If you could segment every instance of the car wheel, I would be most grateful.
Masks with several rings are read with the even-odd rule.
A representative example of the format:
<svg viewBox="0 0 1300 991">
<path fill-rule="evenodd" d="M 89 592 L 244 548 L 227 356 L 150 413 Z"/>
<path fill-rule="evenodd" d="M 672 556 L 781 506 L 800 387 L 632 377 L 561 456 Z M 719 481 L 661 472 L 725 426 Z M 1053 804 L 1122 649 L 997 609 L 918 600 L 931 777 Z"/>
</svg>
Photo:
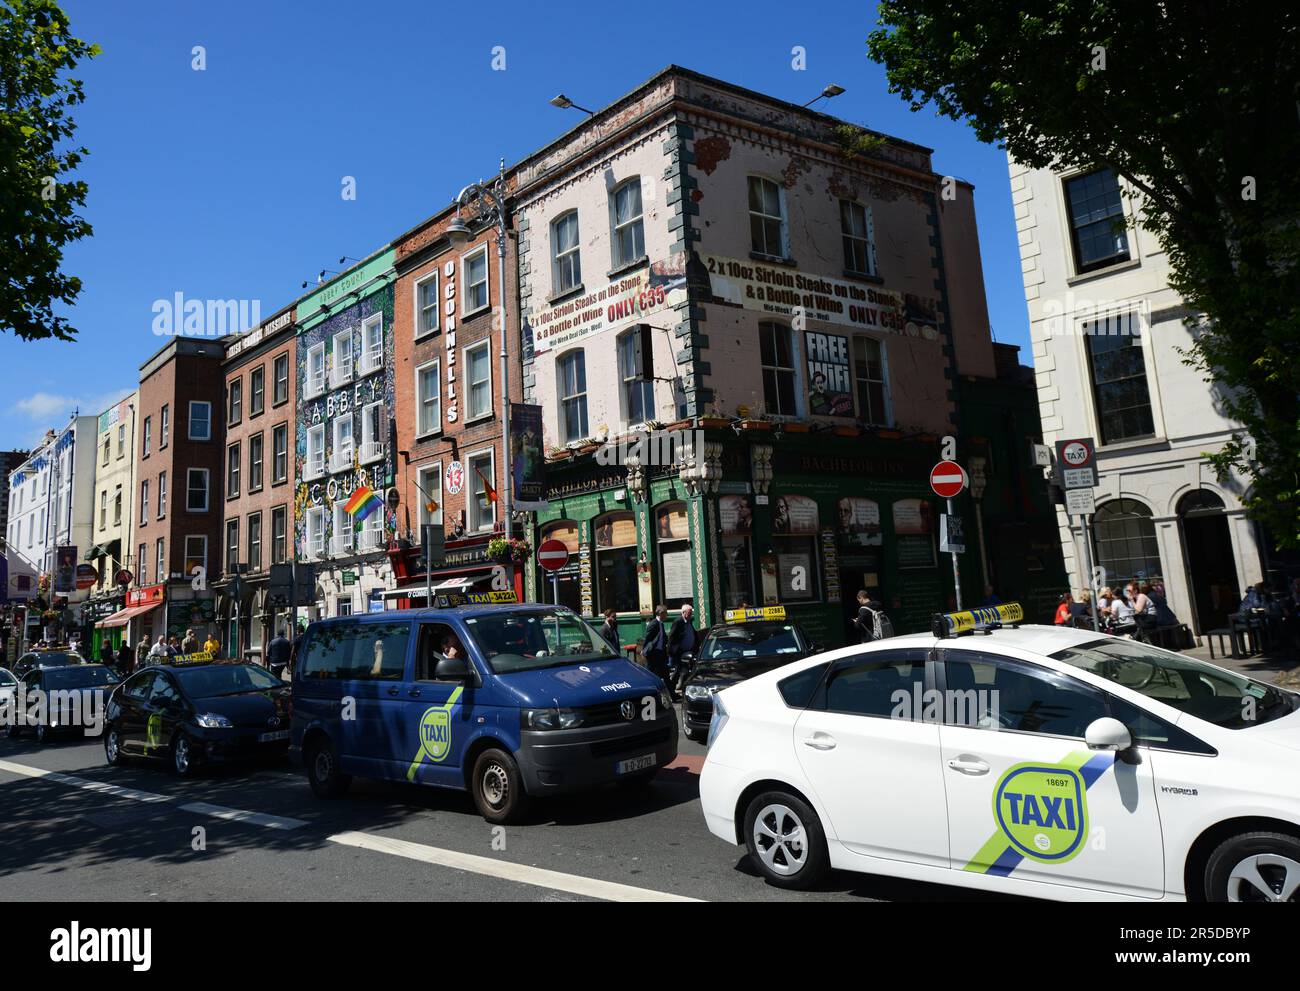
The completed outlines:
<svg viewBox="0 0 1300 991">
<path fill-rule="evenodd" d="M 184 778 L 193 776 L 197 766 L 197 751 L 192 740 L 183 732 L 178 732 L 173 739 L 170 750 L 172 768 L 176 776 Z"/>
<path fill-rule="evenodd" d="M 744 817 L 744 836 L 751 859 L 768 883 L 777 887 L 791 889 L 807 889 L 823 878 L 829 869 L 829 858 L 823 829 L 815 812 L 800 798 L 784 792 L 767 792 L 759 795 L 750 802 Z"/>
<path fill-rule="evenodd" d="M 1207 900 L 1214 902 L 1279 902 L 1300 903 L 1300 838 L 1284 833 L 1260 831 L 1237 835 L 1221 843 L 1210 856 L 1205 868 L 1205 888 Z"/>
<path fill-rule="evenodd" d="M 471 794 L 480 813 L 488 822 L 495 824 L 507 824 L 517 822 L 522 818 L 527 804 L 527 798 L 517 764 L 510 754 L 498 748 L 489 748 L 479 755 L 474 764 L 471 777 Z"/>
<path fill-rule="evenodd" d="M 305 764 L 310 787 L 317 797 L 325 799 L 334 799 L 342 796 L 351 784 L 351 776 L 340 772 L 338 757 L 329 741 L 321 740 L 311 745 L 307 754 Z"/>
<path fill-rule="evenodd" d="M 51 736 L 49 727 L 44 724 L 38 724 L 35 731 L 36 742 L 41 745 L 47 744 L 50 740 Z"/>
<path fill-rule="evenodd" d="M 122 751 L 120 732 L 117 726 L 110 724 L 106 729 L 104 735 L 104 743 L 106 762 L 111 766 L 120 766 L 126 763 L 126 758 Z"/>
</svg>

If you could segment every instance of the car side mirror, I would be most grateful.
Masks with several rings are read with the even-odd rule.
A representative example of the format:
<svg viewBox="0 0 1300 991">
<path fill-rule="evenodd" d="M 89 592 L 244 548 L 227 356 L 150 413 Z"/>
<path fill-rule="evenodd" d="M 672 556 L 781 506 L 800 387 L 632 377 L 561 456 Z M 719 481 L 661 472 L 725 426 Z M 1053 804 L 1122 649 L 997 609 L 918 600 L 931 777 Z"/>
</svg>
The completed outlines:
<svg viewBox="0 0 1300 991">
<path fill-rule="evenodd" d="M 820 654 L 824 649 L 824 645 L 820 642 L 812 642 L 810 645 L 810 652 L 813 654 Z"/>
<path fill-rule="evenodd" d="M 439 680 L 465 682 L 470 681 L 470 670 L 466 659 L 462 657 L 450 657 L 443 655 L 439 655 L 435 668 L 435 677 Z"/>
<path fill-rule="evenodd" d="M 1090 750 L 1109 751 L 1118 753 L 1129 750 L 1133 744 L 1131 733 L 1123 723 L 1113 717 L 1102 717 L 1092 722 L 1085 731 L 1085 741 Z"/>
</svg>

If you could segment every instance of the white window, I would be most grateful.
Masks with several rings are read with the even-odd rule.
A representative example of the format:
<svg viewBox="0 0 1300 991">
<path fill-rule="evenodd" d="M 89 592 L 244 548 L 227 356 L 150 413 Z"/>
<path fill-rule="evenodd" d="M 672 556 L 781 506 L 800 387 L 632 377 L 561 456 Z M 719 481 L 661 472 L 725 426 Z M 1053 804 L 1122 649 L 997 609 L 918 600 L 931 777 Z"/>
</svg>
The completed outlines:
<svg viewBox="0 0 1300 991">
<path fill-rule="evenodd" d="M 330 470 L 332 474 L 349 470 L 353 463 L 353 422 L 351 413 L 345 413 L 335 418 L 332 425 L 333 431 L 333 439 L 332 456 L 330 460 Z"/>
<path fill-rule="evenodd" d="M 417 426 L 417 436 L 425 435 L 441 429 L 441 394 L 440 361 L 433 361 L 420 366 L 416 370 Z"/>
<path fill-rule="evenodd" d="M 228 447 L 228 460 L 226 494 L 228 498 L 240 494 L 240 445 L 236 443 Z"/>
<path fill-rule="evenodd" d="M 287 480 L 287 423 L 278 425 L 273 430 L 273 484 Z"/>
<path fill-rule="evenodd" d="M 418 520 L 420 524 L 439 524 L 443 522 L 442 493 L 442 462 L 437 462 L 419 469 L 417 481 L 420 500 Z M 434 508 L 430 511 L 431 503 Z"/>
<path fill-rule="evenodd" d="M 873 275 L 876 271 L 872 220 L 870 210 L 859 203 L 848 200 L 840 200 L 840 207 L 845 270 L 851 273 Z"/>
<path fill-rule="evenodd" d="M 166 447 L 169 441 L 170 423 L 170 412 L 169 405 L 165 405 L 161 408 L 160 415 L 160 447 Z"/>
<path fill-rule="evenodd" d="M 142 456 L 147 457 L 151 454 L 152 417 L 145 416 L 143 424 Z"/>
<path fill-rule="evenodd" d="M 359 460 L 363 465 L 381 459 L 384 455 L 385 441 L 387 437 L 387 425 L 386 408 L 382 402 L 376 402 L 363 408 L 361 416 L 362 424 L 362 440 Z"/>
<path fill-rule="evenodd" d="M 495 493 L 494 470 L 494 453 L 491 448 L 471 455 L 468 460 L 468 471 L 467 484 L 472 497 L 468 501 L 468 529 L 472 532 L 492 530 L 496 520 L 496 501 L 489 497 L 488 488 L 490 484 Z"/>
<path fill-rule="evenodd" d="M 492 411 L 491 367 L 489 341 L 486 340 L 464 349 L 463 356 L 467 385 L 467 421 L 490 415 Z"/>
<path fill-rule="evenodd" d="M 274 364 L 274 388 L 273 403 L 278 404 L 288 400 L 288 391 L 289 357 L 287 353 L 276 357 Z"/>
<path fill-rule="evenodd" d="M 102 490 L 100 504 L 100 517 L 99 528 L 104 529 L 107 524 L 107 499 L 108 495 L 107 490 Z"/>
<path fill-rule="evenodd" d="M 637 261 L 645 255 L 641 185 L 639 177 L 617 186 L 611 197 L 612 237 L 612 256 L 614 268 L 620 268 Z"/>
<path fill-rule="evenodd" d="M 206 512 L 209 507 L 209 470 L 204 468 L 188 468 L 187 476 L 186 508 L 188 512 Z"/>
<path fill-rule="evenodd" d="M 382 368 L 384 361 L 383 313 L 376 313 L 366 318 L 362 324 L 362 352 L 360 358 L 360 374 L 364 376 Z"/>
<path fill-rule="evenodd" d="M 118 428 L 117 441 L 117 457 L 121 458 L 124 456 L 125 448 L 125 436 L 126 430 L 125 425 L 120 425 Z"/>
<path fill-rule="evenodd" d="M 185 577 L 194 577 L 196 568 L 205 572 L 207 567 L 207 537 L 203 535 L 186 535 L 184 548 L 185 550 L 184 571 Z"/>
<path fill-rule="evenodd" d="M 149 480 L 144 480 L 141 484 L 141 501 L 140 524 L 147 524 L 149 511 Z"/>
<path fill-rule="evenodd" d="M 351 328 L 336 335 L 333 340 L 332 366 L 330 373 L 330 388 L 336 388 L 351 381 L 353 374 L 353 336 Z"/>
<path fill-rule="evenodd" d="M 165 552 L 165 538 L 159 538 L 156 542 L 156 572 L 157 580 L 163 581 L 167 573 L 167 568 Z"/>
<path fill-rule="evenodd" d="M 558 391 L 560 403 L 560 429 L 561 441 L 568 442 L 585 439 L 588 429 L 585 366 L 585 351 L 580 348 L 561 355 L 557 362 Z"/>
<path fill-rule="evenodd" d="M 439 282 L 437 269 L 414 284 L 414 317 L 415 337 L 418 338 L 439 330 Z"/>
<path fill-rule="evenodd" d="M 165 518 L 167 510 L 167 472 L 161 472 L 159 476 L 158 499 L 158 518 L 161 519 Z"/>
<path fill-rule="evenodd" d="M 227 521 L 226 528 L 226 570 L 231 573 L 235 573 L 239 562 L 239 523 L 238 519 Z"/>
<path fill-rule="evenodd" d="M 786 258 L 786 241 L 783 191 L 777 183 L 759 176 L 748 176 L 749 211 L 751 232 L 751 248 L 756 253 L 771 257 Z"/>
<path fill-rule="evenodd" d="M 638 424 L 654 417 L 654 396 L 651 328 L 647 325 L 640 325 L 618 337 L 617 345 L 621 385 L 620 396 L 623 419 L 630 424 Z"/>
<path fill-rule="evenodd" d="M 211 439 L 211 404 L 206 401 L 189 401 L 189 412 L 188 439 L 206 441 Z"/>
<path fill-rule="evenodd" d="M 306 514 L 305 545 L 303 549 L 304 557 L 309 560 L 318 559 L 325 556 L 325 507 L 314 507 L 308 509 Z"/>
<path fill-rule="evenodd" d="M 248 515 L 247 562 L 250 570 L 256 572 L 262 569 L 262 517 L 260 512 Z M 254 628 L 261 625 L 254 623 Z"/>
<path fill-rule="evenodd" d="M 558 295 L 572 290 L 581 284 L 581 277 L 578 220 L 577 211 L 570 211 L 555 220 L 551 226 L 551 236 L 553 267 L 553 294 Z"/>
<path fill-rule="evenodd" d="M 137 560 L 139 573 L 137 578 L 139 586 L 147 583 L 148 579 L 147 575 L 148 567 L 147 548 L 147 544 L 139 544 Z"/>
<path fill-rule="evenodd" d="M 352 518 L 346 511 L 342 502 L 336 502 L 333 509 L 333 536 L 331 542 L 331 554 L 340 555 L 350 553 L 353 548 L 354 531 Z"/>
<path fill-rule="evenodd" d="M 304 466 L 304 475 L 306 480 L 312 480 L 322 477 L 325 473 L 325 429 L 323 424 L 317 424 L 308 428 L 306 438 L 306 456 Z"/>
<path fill-rule="evenodd" d="M 462 315 L 469 315 L 487 307 L 489 303 L 488 282 L 488 249 L 486 244 L 478 249 L 462 257 L 462 280 L 464 291 L 462 310 Z"/>
<path fill-rule="evenodd" d="M 121 524 L 123 499 L 122 487 L 120 484 L 116 486 L 114 497 L 114 524 L 117 525 Z"/>
<path fill-rule="evenodd" d="M 228 395 L 228 424 L 238 424 L 242 417 L 242 378 L 236 378 L 229 384 Z"/>
<path fill-rule="evenodd" d="M 322 342 L 308 349 L 307 359 L 306 378 L 303 398 L 308 399 L 316 398 L 324 393 L 326 376 L 325 367 L 325 344 Z"/>
</svg>

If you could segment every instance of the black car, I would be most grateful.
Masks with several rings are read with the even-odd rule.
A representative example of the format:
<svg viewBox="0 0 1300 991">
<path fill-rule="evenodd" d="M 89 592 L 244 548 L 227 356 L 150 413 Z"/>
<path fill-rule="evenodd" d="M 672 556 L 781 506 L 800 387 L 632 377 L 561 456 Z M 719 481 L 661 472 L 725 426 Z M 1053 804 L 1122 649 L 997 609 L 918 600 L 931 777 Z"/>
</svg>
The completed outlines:
<svg viewBox="0 0 1300 991">
<path fill-rule="evenodd" d="M 713 711 L 712 695 L 720 689 L 820 651 L 821 646 L 810 642 L 797 623 L 782 618 L 721 625 L 708 629 L 684 684 L 683 716 L 684 731 L 689 739 L 698 740 L 706 737 Z"/>
<path fill-rule="evenodd" d="M 73 665 L 30 667 L 20 680 L 21 684 L 14 690 L 22 696 L 25 711 L 16 710 L 6 726 L 9 739 L 17 738 L 28 730 L 34 731 L 38 743 L 45 744 L 57 735 L 78 733 L 88 736 L 98 735 L 103 731 L 107 700 L 119 681 L 117 673 L 106 665 L 77 663 Z"/>
<path fill-rule="evenodd" d="M 81 665 L 86 663 L 80 654 L 71 650 L 41 650 L 29 652 L 21 656 L 12 668 L 12 672 L 16 678 L 21 678 L 30 671 L 37 669 Z"/>
<path fill-rule="evenodd" d="M 177 776 L 189 776 L 204 762 L 281 755 L 288 749 L 291 687 L 262 668 L 248 663 L 213 662 L 188 665 L 160 665 L 146 668 L 123 683 L 109 701 L 104 739 L 106 760 L 111 765 L 119 765 L 129 758 L 142 757 L 168 760 Z"/>
</svg>

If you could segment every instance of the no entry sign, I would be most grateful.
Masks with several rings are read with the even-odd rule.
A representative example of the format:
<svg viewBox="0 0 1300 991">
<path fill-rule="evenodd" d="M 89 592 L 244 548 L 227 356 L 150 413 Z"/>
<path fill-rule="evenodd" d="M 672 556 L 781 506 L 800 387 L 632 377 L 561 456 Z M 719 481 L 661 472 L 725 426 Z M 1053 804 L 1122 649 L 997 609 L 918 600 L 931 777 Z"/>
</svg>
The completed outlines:
<svg viewBox="0 0 1300 991">
<path fill-rule="evenodd" d="M 930 484 L 935 494 L 942 498 L 951 498 L 961 493 L 966 485 L 966 475 L 963 469 L 956 462 L 948 461 L 942 461 L 933 467 L 930 474 Z"/>
<path fill-rule="evenodd" d="M 555 539 L 550 539 L 543 542 L 538 548 L 537 554 L 538 562 L 545 570 L 553 572 L 563 568 L 569 561 L 569 552 L 564 543 Z"/>
</svg>

